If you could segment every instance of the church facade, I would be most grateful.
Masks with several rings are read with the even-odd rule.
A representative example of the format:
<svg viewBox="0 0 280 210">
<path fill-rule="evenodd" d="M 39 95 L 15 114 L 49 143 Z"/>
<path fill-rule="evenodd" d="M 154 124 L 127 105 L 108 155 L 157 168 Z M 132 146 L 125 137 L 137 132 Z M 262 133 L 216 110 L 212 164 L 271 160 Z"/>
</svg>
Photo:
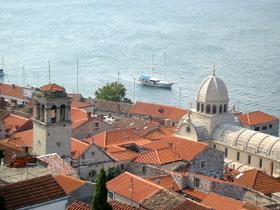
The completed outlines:
<svg viewBox="0 0 280 210">
<path fill-rule="evenodd" d="M 263 170 L 277 177 L 280 177 L 280 138 L 257 131 L 242 127 L 238 118 L 233 111 L 228 110 L 229 98 L 227 88 L 223 81 L 215 75 L 215 71 L 213 74 L 206 78 L 201 85 L 197 95 L 195 107 L 190 109 L 189 113 L 182 118 L 177 127 L 177 135 L 184 137 L 190 140 L 204 142 L 219 150 L 224 152 L 225 158 L 225 162 L 230 168 L 243 171 L 253 168 Z"/>
</svg>

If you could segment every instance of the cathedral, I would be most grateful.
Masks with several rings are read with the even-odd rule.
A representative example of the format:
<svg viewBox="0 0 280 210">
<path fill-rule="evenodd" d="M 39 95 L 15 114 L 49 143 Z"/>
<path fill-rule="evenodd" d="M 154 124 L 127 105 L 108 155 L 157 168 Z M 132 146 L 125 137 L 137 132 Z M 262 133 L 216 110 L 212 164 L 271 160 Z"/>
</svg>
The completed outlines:
<svg viewBox="0 0 280 210">
<path fill-rule="evenodd" d="M 208 143 L 212 147 L 224 152 L 225 162 L 229 168 L 241 171 L 245 171 L 252 168 L 256 168 L 267 172 L 276 177 L 280 177 L 280 138 L 257 131 L 242 127 L 238 118 L 234 112 L 228 109 L 229 100 L 227 88 L 223 81 L 215 75 L 215 71 L 212 74 L 204 80 L 199 89 L 196 99 L 195 107 L 190 109 L 189 113 L 181 119 L 177 127 L 177 135 L 184 137 L 190 140 Z"/>
</svg>

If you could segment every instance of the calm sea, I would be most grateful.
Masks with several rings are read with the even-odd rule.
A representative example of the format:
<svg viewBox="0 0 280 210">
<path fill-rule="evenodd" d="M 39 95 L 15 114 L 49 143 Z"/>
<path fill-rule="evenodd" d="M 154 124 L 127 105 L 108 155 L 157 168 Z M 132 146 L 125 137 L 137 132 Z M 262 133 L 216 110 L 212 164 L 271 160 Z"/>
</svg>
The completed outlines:
<svg viewBox="0 0 280 210">
<path fill-rule="evenodd" d="M 5 57 L 6 81 L 12 83 L 38 86 L 48 82 L 48 60 L 51 67 L 51 81 L 64 85 L 69 92 L 76 92 L 76 60 L 79 59 L 79 91 L 88 96 L 93 96 L 96 89 L 108 82 L 117 80 L 119 71 L 121 80 L 127 87 L 129 97 L 136 100 L 141 100 L 186 107 L 194 100 L 201 82 L 212 71 L 213 65 L 217 65 L 216 69 L 217 75 L 224 80 L 228 88 L 231 102 L 244 111 L 262 110 L 280 117 L 280 0 L 122 0 L 0 0 L 0 57 Z M 176 82 L 172 91 L 136 86 L 134 91 L 134 77 L 138 78 L 140 74 L 150 73 L 150 57 L 154 54 L 154 76 L 164 78 L 164 53 L 166 53 L 166 59 L 167 79 Z"/>
</svg>

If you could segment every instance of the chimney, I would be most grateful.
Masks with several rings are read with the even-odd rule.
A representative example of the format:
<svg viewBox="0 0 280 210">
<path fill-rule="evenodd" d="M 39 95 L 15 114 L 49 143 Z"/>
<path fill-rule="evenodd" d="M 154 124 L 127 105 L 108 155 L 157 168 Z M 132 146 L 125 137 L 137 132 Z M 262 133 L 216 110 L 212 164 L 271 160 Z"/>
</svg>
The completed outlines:
<svg viewBox="0 0 280 210">
<path fill-rule="evenodd" d="M 87 112 L 87 119 L 90 120 L 91 119 L 91 115 L 92 113 L 91 112 Z"/>
</svg>

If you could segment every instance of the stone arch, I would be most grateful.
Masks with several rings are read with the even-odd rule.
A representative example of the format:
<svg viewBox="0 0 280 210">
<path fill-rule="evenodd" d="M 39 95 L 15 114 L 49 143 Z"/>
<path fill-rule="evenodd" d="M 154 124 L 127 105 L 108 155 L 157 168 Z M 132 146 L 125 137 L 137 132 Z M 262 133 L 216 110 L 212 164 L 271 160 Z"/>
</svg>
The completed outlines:
<svg viewBox="0 0 280 210">
<path fill-rule="evenodd" d="M 215 114 L 217 113 L 217 109 L 216 105 L 213 105 L 212 109 L 212 113 Z"/>
<path fill-rule="evenodd" d="M 209 114 L 211 113 L 211 107 L 208 103 L 206 107 L 206 113 Z"/>
<path fill-rule="evenodd" d="M 224 104 L 224 112 L 227 112 L 227 104 Z"/>
<path fill-rule="evenodd" d="M 40 109 L 40 120 L 41 122 L 45 122 L 45 105 L 43 104 Z"/>
<path fill-rule="evenodd" d="M 63 122 L 66 120 L 66 106 L 65 105 L 61 105 L 60 108 L 60 121 Z"/>
<path fill-rule="evenodd" d="M 203 114 L 204 110 L 204 105 L 205 104 L 201 103 L 201 111 Z"/>
<path fill-rule="evenodd" d="M 222 103 L 219 107 L 219 113 L 222 113 L 223 112 L 223 108 Z"/>
<path fill-rule="evenodd" d="M 50 117 L 51 123 L 56 123 L 57 119 L 57 107 L 54 105 L 53 105 L 50 110 Z"/>
<path fill-rule="evenodd" d="M 201 111 L 200 110 L 200 104 L 201 103 L 197 102 L 197 112 Z"/>
</svg>

